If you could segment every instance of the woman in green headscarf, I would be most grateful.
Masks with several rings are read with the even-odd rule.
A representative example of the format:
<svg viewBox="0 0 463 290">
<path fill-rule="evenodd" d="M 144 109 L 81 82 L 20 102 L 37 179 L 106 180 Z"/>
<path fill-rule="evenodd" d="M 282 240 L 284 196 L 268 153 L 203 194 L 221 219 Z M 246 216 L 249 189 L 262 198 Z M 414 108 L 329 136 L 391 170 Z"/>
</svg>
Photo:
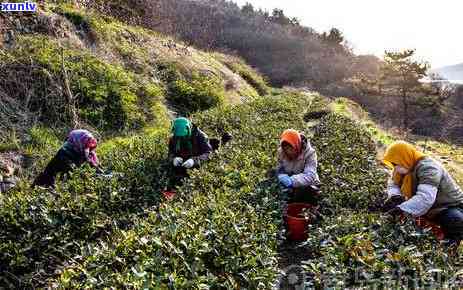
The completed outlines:
<svg viewBox="0 0 463 290">
<path fill-rule="evenodd" d="M 206 134 L 193 124 L 189 119 L 181 117 L 174 120 L 172 126 L 172 131 L 173 135 L 169 141 L 169 157 L 174 167 L 180 171 L 185 171 L 191 168 L 200 166 L 201 162 L 206 161 L 212 151 L 212 147 Z"/>
</svg>

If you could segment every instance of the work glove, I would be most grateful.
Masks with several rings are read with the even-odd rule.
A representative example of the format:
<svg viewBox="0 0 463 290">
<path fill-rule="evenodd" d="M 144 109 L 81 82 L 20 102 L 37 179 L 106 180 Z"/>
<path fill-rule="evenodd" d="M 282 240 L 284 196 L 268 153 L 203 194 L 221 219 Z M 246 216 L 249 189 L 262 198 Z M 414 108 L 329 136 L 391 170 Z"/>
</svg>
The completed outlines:
<svg viewBox="0 0 463 290">
<path fill-rule="evenodd" d="M 182 164 L 183 167 L 188 169 L 193 167 L 195 163 L 193 159 L 189 159 Z"/>
<path fill-rule="evenodd" d="M 180 157 L 177 157 L 173 159 L 173 165 L 176 167 L 178 167 L 182 165 L 183 161 L 184 160 Z"/>
<path fill-rule="evenodd" d="M 282 185 L 287 188 L 291 188 L 293 186 L 292 181 L 292 180 L 289 175 L 284 174 L 280 174 L 279 176 L 278 174 L 278 179 L 281 185 Z"/>
</svg>

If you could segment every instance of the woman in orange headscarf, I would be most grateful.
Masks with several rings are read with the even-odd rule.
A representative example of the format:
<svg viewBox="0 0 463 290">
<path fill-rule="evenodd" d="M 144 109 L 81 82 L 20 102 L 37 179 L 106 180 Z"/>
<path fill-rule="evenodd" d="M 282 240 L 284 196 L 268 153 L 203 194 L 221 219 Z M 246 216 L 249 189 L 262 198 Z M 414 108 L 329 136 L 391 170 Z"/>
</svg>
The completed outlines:
<svg viewBox="0 0 463 290">
<path fill-rule="evenodd" d="M 279 182 L 284 188 L 289 189 L 294 193 L 293 196 L 292 202 L 305 201 L 312 196 L 318 194 L 319 180 L 317 172 L 317 155 L 314 148 L 311 145 L 309 141 L 304 135 L 297 131 L 292 129 L 288 129 L 283 132 L 280 138 L 280 146 L 278 151 L 279 163 L 277 170 L 278 178 Z"/>
<path fill-rule="evenodd" d="M 399 141 L 392 144 L 388 147 L 383 158 L 383 163 L 393 170 L 392 178 L 389 182 L 388 189 L 388 196 L 391 197 L 400 195 L 406 200 L 389 212 L 396 214 L 402 212 L 417 217 L 424 217 L 428 220 L 435 222 L 441 226 L 447 239 L 460 240 L 463 236 L 463 193 L 444 167 L 439 163 L 418 150 L 412 145 L 403 141 Z"/>
</svg>

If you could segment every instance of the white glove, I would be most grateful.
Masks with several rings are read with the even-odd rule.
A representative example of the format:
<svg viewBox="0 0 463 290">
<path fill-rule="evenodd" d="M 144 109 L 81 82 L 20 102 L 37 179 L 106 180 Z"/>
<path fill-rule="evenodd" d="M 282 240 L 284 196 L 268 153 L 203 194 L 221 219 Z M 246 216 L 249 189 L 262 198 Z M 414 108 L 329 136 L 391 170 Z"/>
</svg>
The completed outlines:
<svg viewBox="0 0 463 290">
<path fill-rule="evenodd" d="M 193 159 L 189 159 L 183 163 L 182 166 L 188 169 L 193 167 L 195 163 Z"/>
<path fill-rule="evenodd" d="M 176 167 L 181 166 L 183 162 L 183 159 L 181 157 L 177 157 L 173 159 L 173 165 Z"/>
</svg>

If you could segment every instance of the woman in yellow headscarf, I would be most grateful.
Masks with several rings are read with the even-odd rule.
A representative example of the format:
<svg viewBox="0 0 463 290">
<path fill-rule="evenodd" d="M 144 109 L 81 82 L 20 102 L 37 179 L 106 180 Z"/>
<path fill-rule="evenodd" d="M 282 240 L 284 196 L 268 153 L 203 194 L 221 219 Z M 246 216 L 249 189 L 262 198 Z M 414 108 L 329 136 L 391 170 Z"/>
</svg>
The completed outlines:
<svg viewBox="0 0 463 290">
<path fill-rule="evenodd" d="M 463 237 L 463 192 L 455 182 L 445 168 L 438 162 L 427 156 L 412 145 L 403 141 L 399 141 L 392 144 L 388 147 L 383 158 L 383 163 L 393 170 L 392 177 L 388 185 L 388 194 L 389 198 L 400 195 L 406 200 L 390 212 L 394 213 L 403 212 L 411 215 L 415 217 L 423 217 L 440 224 L 447 238 L 454 240 L 461 240 Z"/>
</svg>

